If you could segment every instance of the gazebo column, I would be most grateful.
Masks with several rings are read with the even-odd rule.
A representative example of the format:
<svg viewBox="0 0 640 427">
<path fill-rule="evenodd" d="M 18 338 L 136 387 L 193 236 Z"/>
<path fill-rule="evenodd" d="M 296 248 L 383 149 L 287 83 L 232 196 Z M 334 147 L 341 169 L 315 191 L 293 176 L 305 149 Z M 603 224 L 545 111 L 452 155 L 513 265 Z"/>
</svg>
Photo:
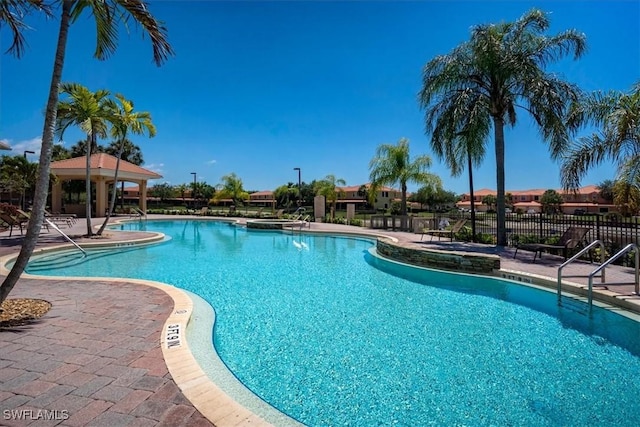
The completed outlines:
<svg viewBox="0 0 640 427">
<path fill-rule="evenodd" d="M 142 180 L 138 182 L 139 188 L 139 207 L 142 211 L 146 213 L 147 209 L 147 182 L 146 180 Z"/>
<path fill-rule="evenodd" d="M 106 211 L 107 207 L 107 203 L 108 195 L 106 181 L 104 177 L 98 177 L 96 183 L 96 217 L 101 217 L 105 216 Z"/>
<path fill-rule="evenodd" d="M 62 180 L 58 180 L 52 185 L 51 202 L 51 209 L 53 213 L 62 213 Z"/>
</svg>

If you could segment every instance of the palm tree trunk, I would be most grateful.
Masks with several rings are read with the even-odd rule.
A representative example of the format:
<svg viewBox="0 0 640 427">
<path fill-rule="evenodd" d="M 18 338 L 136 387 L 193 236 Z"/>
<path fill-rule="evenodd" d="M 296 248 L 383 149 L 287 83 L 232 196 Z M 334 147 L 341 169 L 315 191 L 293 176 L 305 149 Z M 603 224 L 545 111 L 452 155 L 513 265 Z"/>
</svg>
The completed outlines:
<svg viewBox="0 0 640 427">
<path fill-rule="evenodd" d="M 507 246 L 505 215 L 505 182 L 504 159 L 504 121 L 502 117 L 494 117 L 495 152 L 496 158 L 497 200 L 497 246 Z"/>
<path fill-rule="evenodd" d="M 403 182 L 401 185 L 401 215 L 406 217 L 407 213 L 407 199 L 406 195 L 407 189 L 406 183 Z"/>
<path fill-rule="evenodd" d="M 472 241 L 472 242 L 476 242 L 476 217 L 474 197 L 473 175 L 472 170 L 472 157 L 470 153 L 468 153 L 468 166 L 469 178 L 470 198 L 471 206 L 470 204 L 471 214 Z"/>
<path fill-rule="evenodd" d="M 62 13 L 51 81 L 47 102 L 39 162 L 38 172 L 34 194 L 33 208 L 23 243 L 19 254 L 11 270 L 0 287 L 0 304 L 5 300 L 17 282 L 23 272 L 36 245 L 40 230 L 44 217 L 49 185 L 51 159 L 55 130 L 59 89 L 63 68 L 70 21 L 70 11 L 73 3 L 69 1 L 62 1 Z"/>
<path fill-rule="evenodd" d="M 86 214 L 87 236 L 92 236 L 91 221 L 91 210 L 92 206 L 91 187 L 91 167 L 90 163 L 91 153 L 91 149 L 93 145 L 93 140 L 95 137 L 95 133 L 92 125 L 91 134 L 87 139 L 86 166 L 85 191 L 86 191 Z"/>
<path fill-rule="evenodd" d="M 105 219 L 103 223 L 97 233 L 97 235 L 102 235 L 103 232 L 108 222 L 109 222 L 111 213 L 115 207 L 116 197 L 117 182 L 120 162 L 123 151 L 124 146 L 121 146 L 117 154 L 116 168 L 114 174 L 114 186 L 108 211 L 107 211 Z"/>
<path fill-rule="evenodd" d="M 125 181 L 122 181 L 121 184 L 121 207 L 123 211 L 124 209 L 124 201 Z"/>
</svg>

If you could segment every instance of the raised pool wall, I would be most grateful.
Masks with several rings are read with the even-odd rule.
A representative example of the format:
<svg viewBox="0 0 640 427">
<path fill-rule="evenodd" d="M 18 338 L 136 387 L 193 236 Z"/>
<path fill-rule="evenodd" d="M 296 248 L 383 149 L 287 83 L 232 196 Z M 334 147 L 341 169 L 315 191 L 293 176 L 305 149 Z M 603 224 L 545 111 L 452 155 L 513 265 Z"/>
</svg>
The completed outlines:
<svg viewBox="0 0 640 427">
<path fill-rule="evenodd" d="M 434 249 L 419 249 L 402 246 L 387 238 L 378 238 L 376 248 L 378 253 L 385 257 L 401 262 L 422 267 L 452 271 L 479 274 L 492 275 L 500 269 L 500 260 L 499 256 L 491 254 L 480 254 L 467 252 L 445 251 Z"/>
</svg>

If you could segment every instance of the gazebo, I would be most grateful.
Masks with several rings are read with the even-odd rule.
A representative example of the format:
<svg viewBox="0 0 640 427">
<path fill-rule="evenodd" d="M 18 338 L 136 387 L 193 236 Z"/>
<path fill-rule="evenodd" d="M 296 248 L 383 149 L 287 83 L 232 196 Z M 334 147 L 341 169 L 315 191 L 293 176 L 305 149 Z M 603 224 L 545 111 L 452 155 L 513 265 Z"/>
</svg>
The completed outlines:
<svg viewBox="0 0 640 427">
<path fill-rule="evenodd" d="M 98 216 L 104 215 L 108 206 L 108 185 L 114 182 L 115 171 L 117 158 L 105 153 L 91 154 L 90 163 L 90 174 L 91 182 L 95 184 L 96 190 L 95 211 Z M 51 173 L 57 176 L 58 180 L 52 187 L 51 206 L 53 212 L 62 212 L 62 182 L 69 180 L 86 181 L 86 160 L 85 156 L 51 162 Z M 160 179 L 161 175 L 121 159 L 118 174 L 118 181 L 131 182 L 137 183 L 140 189 L 139 208 L 146 212 L 147 181 L 151 179 Z M 66 213 L 84 214 L 84 210 L 80 208 L 78 212 L 72 212 L 67 208 Z"/>
</svg>

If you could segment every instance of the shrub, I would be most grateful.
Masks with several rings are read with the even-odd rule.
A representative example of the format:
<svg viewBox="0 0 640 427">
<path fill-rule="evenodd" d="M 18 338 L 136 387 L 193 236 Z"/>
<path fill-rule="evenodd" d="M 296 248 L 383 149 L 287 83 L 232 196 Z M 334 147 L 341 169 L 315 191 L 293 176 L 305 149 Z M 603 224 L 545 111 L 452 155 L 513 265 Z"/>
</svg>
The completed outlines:
<svg viewBox="0 0 640 427">
<path fill-rule="evenodd" d="M 6 203 L 0 203 L 0 211 L 4 212 L 10 215 L 17 215 L 17 207 L 13 205 Z"/>
<path fill-rule="evenodd" d="M 476 241 L 477 243 L 486 244 L 494 244 L 496 243 L 496 239 L 493 235 L 485 233 L 480 233 L 476 234 Z"/>
</svg>

